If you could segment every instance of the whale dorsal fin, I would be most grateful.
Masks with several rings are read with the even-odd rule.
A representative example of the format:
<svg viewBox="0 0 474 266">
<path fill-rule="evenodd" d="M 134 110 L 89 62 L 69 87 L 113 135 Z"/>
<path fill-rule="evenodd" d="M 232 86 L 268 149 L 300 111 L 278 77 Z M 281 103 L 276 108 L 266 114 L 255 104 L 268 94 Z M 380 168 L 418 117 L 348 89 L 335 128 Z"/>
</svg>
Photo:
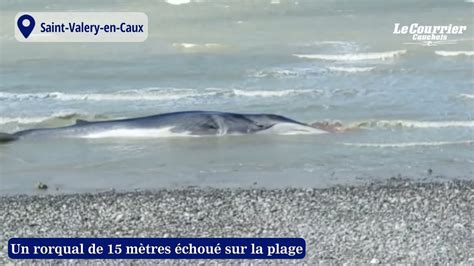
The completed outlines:
<svg viewBox="0 0 474 266">
<path fill-rule="evenodd" d="M 85 120 L 79 119 L 77 119 L 75 125 L 82 125 L 92 123 L 90 122 Z"/>
</svg>

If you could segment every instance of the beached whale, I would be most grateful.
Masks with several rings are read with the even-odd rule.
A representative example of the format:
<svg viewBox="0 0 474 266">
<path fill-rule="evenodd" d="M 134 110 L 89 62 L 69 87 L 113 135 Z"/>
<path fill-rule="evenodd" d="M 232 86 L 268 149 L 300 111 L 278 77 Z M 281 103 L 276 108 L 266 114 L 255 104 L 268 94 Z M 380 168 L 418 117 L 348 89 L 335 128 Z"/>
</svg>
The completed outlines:
<svg viewBox="0 0 474 266">
<path fill-rule="evenodd" d="M 244 114 L 223 112 L 207 111 L 186 111 L 184 112 L 175 112 L 143 117 L 116 120 L 100 121 L 91 121 L 77 120 L 74 125 L 55 128 L 44 128 L 23 130 L 12 134 L 0 133 L 0 142 L 7 142 L 19 139 L 32 138 L 96 138 L 119 137 L 156 137 L 181 136 L 237 135 L 242 134 L 279 134 L 283 135 L 298 134 L 318 134 L 327 133 L 327 131 L 316 128 L 304 123 L 293 120 L 283 116 L 272 114 Z"/>
</svg>

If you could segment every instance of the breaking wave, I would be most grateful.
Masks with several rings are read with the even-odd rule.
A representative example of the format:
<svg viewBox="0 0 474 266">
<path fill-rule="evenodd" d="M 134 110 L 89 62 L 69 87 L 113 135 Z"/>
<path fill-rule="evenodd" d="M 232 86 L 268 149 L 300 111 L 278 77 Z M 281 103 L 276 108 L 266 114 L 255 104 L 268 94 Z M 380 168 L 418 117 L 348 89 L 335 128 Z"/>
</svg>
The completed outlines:
<svg viewBox="0 0 474 266">
<path fill-rule="evenodd" d="M 74 93 L 72 94 L 60 92 L 26 93 L 20 93 L 0 92 L 0 101 L 4 100 L 23 101 L 45 100 L 68 101 L 164 101 L 177 100 L 189 98 L 200 98 L 216 96 L 223 97 L 280 97 L 304 94 L 318 94 L 322 91 L 316 90 L 291 89 L 285 90 L 252 90 L 234 89 L 212 88 L 206 89 L 151 89 L 131 90 L 107 93 Z"/>
<path fill-rule="evenodd" d="M 376 68 L 374 67 L 347 67 L 330 66 L 328 69 L 335 72 L 341 72 L 352 73 L 367 72 L 371 71 Z"/>
<path fill-rule="evenodd" d="M 362 128 L 440 128 L 461 127 L 474 128 L 474 120 L 460 121 L 423 121 L 401 120 L 372 120 L 368 121 L 360 122 L 354 124 L 353 127 Z"/>
<path fill-rule="evenodd" d="M 375 67 L 360 67 L 338 66 L 330 66 L 326 68 L 287 68 L 289 69 L 280 68 L 266 69 L 257 71 L 252 74 L 251 73 L 251 77 L 258 78 L 291 78 L 304 77 L 314 75 L 320 75 L 324 74 L 328 72 L 353 73 L 369 72 L 375 69 Z"/>
<path fill-rule="evenodd" d="M 168 90 L 142 90 L 144 91 L 136 90 L 131 90 L 129 91 L 122 91 L 114 93 L 74 93 L 72 94 L 60 92 L 27 93 L 18 93 L 0 92 L 0 100 L 36 100 L 40 99 L 66 101 L 133 101 L 137 100 L 144 101 L 170 100 L 174 100 L 206 94 L 205 92 L 199 94 L 195 91 L 191 90 L 176 90 L 172 91 Z"/>
<path fill-rule="evenodd" d="M 171 5 L 180 5 L 187 4 L 191 3 L 191 0 L 165 0 L 165 2 Z"/>
<path fill-rule="evenodd" d="M 204 49 L 211 49 L 222 48 L 226 47 L 225 45 L 217 43 L 204 43 L 200 44 L 194 43 L 173 43 L 172 46 L 177 48 L 186 49 L 197 49 L 195 50 Z"/>
<path fill-rule="evenodd" d="M 470 145 L 474 144 L 474 140 L 463 140 L 459 141 L 446 141 L 424 142 L 413 142 L 391 143 L 340 143 L 347 146 L 365 147 L 382 148 L 404 148 L 408 147 L 427 146 L 434 146 L 457 145 L 463 145 L 461 144 L 467 145 L 465 144 Z"/>
<path fill-rule="evenodd" d="M 310 68 L 292 68 L 288 69 L 278 68 L 275 68 L 271 69 L 267 69 L 256 71 L 255 73 L 251 74 L 252 77 L 259 78 L 269 78 L 267 77 L 276 78 L 293 78 L 303 76 L 310 74 L 315 74 L 319 73 L 318 70 Z"/>
<path fill-rule="evenodd" d="M 51 119 L 51 117 L 45 116 L 39 116 L 35 117 L 0 117 L 0 125 L 8 124 L 12 123 L 19 124 L 34 124 L 44 122 L 50 119 Z"/>
<path fill-rule="evenodd" d="M 312 59 L 322 60 L 333 61 L 350 61 L 373 60 L 384 60 L 400 56 L 406 53 L 408 50 L 397 50 L 395 51 L 382 52 L 364 53 L 360 53 L 338 54 L 295 54 L 293 55 L 299 58 Z"/>
<path fill-rule="evenodd" d="M 474 99 L 474 94 L 469 94 L 463 93 L 459 95 L 461 98 L 470 99 Z"/>
<path fill-rule="evenodd" d="M 435 51 L 435 54 L 442 56 L 448 57 L 449 56 L 474 56 L 474 51 L 446 51 L 438 50 L 440 51 Z"/>
<path fill-rule="evenodd" d="M 3 116 L 0 117 L 0 125 L 13 124 L 17 125 L 40 124 L 64 124 L 68 122 L 73 122 L 78 119 L 87 120 L 98 120 L 111 118 L 105 115 L 91 115 L 83 113 L 69 112 L 59 112 L 50 115 L 40 116 L 19 116 L 15 117 Z"/>
<path fill-rule="evenodd" d="M 236 96 L 255 97 L 281 97 L 293 95 L 307 94 L 316 93 L 321 93 L 322 91 L 314 89 L 301 89 L 295 90 L 297 89 L 279 90 L 243 90 L 235 89 L 231 92 Z"/>
</svg>

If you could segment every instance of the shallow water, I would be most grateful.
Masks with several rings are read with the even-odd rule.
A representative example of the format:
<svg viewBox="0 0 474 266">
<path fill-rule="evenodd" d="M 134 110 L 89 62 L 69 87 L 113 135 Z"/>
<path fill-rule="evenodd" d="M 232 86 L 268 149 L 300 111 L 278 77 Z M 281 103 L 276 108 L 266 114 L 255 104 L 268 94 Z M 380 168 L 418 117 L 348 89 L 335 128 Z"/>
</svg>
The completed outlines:
<svg viewBox="0 0 474 266">
<path fill-rule="evenodd" d="M 0 132 L 13 132 L 28 128 L 69 125 L 77 119 L 103 120 L 186 110 L 211 110 L 256 113 L 277 113 L 303 122 L 340 121 L 347 127 L 356 129 L 344 133 L 310 136 L 233 136 L 190 138 L 118 139 L 22 141 L 0 146 L 0 193 L 33 193 L 36 183 L 40 181 L 59 191 L 93 191 L 111 188 L 122 189 L 190 186 L 325 186 L 372 181 L 399 175 L 429 179 L 473 178 L 474 162 L 473 146 L 474 140 L 474 76 L 472 15 L 474 4 L 460 1 L 392 1 L 382 4 L 375 1 L 281 1 L 274 5 L 269 1 L 201 1 L 177 6 L 166 3 L 105 1 L 93 5 L 82 1 L 66 6 L 50 1 L 32 1 L 20 4 L 13 1 L 1 1 L 0 25 L 10 25 L 17 10 L 48 11 L 78 10 L 145 11 L 149 17 L 150 33 L 147 41 L 139 44 L 17 43 L 10 27 L 0 27 Z M 415 22 L 431 25 L 468 25 L 468 31 L 460 36 L 449 36 L 449 42 L 431 44 L 410 41 L 409 36 L 392 35 L 394 23 L 410 24 Z"/>
</svg>

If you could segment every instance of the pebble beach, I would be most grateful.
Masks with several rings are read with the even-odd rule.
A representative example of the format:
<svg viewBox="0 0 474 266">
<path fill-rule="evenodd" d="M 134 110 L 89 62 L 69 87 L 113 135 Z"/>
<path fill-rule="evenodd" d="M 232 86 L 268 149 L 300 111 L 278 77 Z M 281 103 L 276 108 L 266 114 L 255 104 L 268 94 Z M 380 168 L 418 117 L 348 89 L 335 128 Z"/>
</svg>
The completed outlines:
<svg viewBox="0 0 474 266">
<path fill-rule="evenodd" d="M 97 193 L 49 195 L 17 195 L 0 197 L 1 250 L 0 263 L 32 264 L 35 260 L 13 261 L 8 258 L 6 244 L 11 237 L 303 237 L 308 245 L 305 259 L 284 261 L 294 263 L 418 263 L 474 263 L 472 223 L 472 207 L 474 203 L 474 181 L 453 181 L 441 183 L 421 183 L 393 179 L 386 182 L 360 186 L 337 186 L 323 189 L 301 188 L 274 189 L 256 188 L 223 189 L 211 188 L 191 188 L 125 192 L 113 191 Z M 184 263 L 181 261 L 146 260 L 139 264 Z M 56 261 L 55 262 L 73 264 L 81 261 Z M 238 261 L 249 263 L 262 263 L 262 261 Z M 283 261 L 268 260 L 264 263 L 274 263 Z M 107 261 L 90 261 L 96 263 L 107 263 Z"/>
</svg>

